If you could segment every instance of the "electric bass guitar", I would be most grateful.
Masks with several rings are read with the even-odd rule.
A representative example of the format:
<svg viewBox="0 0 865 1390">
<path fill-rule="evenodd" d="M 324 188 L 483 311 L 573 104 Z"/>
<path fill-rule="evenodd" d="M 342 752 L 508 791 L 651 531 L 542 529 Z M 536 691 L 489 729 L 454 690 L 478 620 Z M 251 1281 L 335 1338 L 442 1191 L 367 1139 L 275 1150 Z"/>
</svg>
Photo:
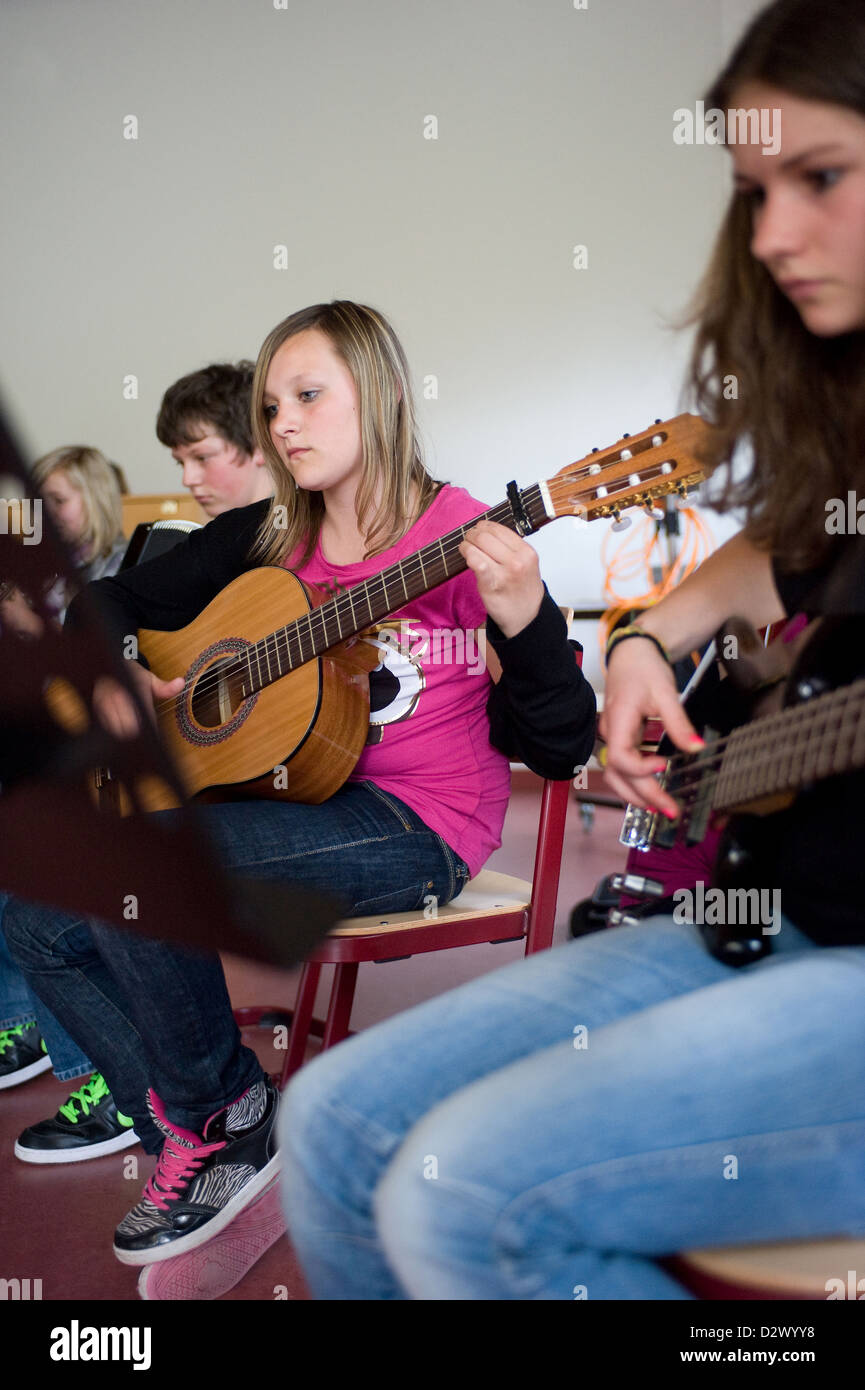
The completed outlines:
<svg viewBox="0 0 865 1390">
<path fill-rule="evenodd" d="M 188 796 L 218 787 L 218 797 L 275 797 L 315 804 L 328 799 L 346 780 L 364 749 L 369 721 L 368 672 L 380 662 L 380 651 L 362 635 L 384 617 L 468 568 L 458 549 L 469 527 L 486 518 L 527 536 L 558 517 L 618 519 L 625 507 L 651 507 L 668 493 L 684 495 L 703 480 L 699 457 L 711 430 L 698 416 L 680 415 L 565 467 L 552 478 L 521 490 L 511 482 L 505 501 L 361 583 L 328 600 L 285 568 L 264 565 L 233 580 L 188 626 L 174 632 L 140 630 L 137 643 L 152 672 L 165 679 L 184 674 L 185 685 L 180 695 L 157 706 L 159 730 Z M 142 809 L 155 810 L 177 805 L 175 796 L 162 783 L 137 789 Z M 102 773 L 98 781 L 110 791 L 110 774 Z"/>
<path fill-rule="evenodd" d="M 696 754 L 679 753 L 665 736 L 657 751 L 669 760 L 659 782 L 677 801 L 682 811 L 675 823 L 660 813 L 629 805 L 620 840 L 631 847 L 644 850 L 701 843 L 710 827 L 723 830 L 711 884 L 729 904 L 734 893 L 745 920 L 733 921 L 728 911 L 704 931 L 713 952 L 731 964 L 744 964 L 768 952 L 772 933 L 760 929 L 754 896 L 773 882 L 773 864 L 797 812 L 796 798 L 830 779 L 865 768 L 865 683 L 862 652 L 863 619 L 833 618 L 812 620 L 790 643 L 780 639 L 765 647 L 745 619 L 729 619 L 715 637 L 718 665 L 685 701 L 684 710 L 707 744 Z M 653 896 L 652 880 L 648 880 L 644 895 Z"/>
</svg>

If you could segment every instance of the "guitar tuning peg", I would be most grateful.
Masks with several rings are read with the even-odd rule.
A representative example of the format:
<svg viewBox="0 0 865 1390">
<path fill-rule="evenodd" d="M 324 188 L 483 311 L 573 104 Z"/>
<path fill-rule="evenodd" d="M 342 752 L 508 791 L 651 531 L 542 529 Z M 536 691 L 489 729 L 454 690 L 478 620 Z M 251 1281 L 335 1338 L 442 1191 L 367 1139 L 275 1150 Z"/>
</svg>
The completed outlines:
<svg viewBox="0 0 865 1390">
<path fill-rule="evenodd" d="M 647 516 L 654 521 L 659 522 L 664 520 L 665 512 L 656 505 L 649 504 L 645 509 Z"/>
<path fill-rule="evenodd" d="M 611 527 L 611 530 L 618 533 L 626 530 L 631 526 L 632 520 L 630 516 L 623 516 L 617 511 L 612 513 L 615 519 Z"/>
</svg>

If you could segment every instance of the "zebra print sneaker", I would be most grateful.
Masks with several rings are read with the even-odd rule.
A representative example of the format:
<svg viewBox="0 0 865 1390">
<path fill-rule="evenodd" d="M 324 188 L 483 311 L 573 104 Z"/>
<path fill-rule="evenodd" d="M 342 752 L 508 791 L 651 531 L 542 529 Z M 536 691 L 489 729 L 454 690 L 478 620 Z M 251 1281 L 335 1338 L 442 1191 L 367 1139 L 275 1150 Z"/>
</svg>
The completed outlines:
<svg viewBox="0 0 865 1390">
<path fill-rule="evenodd" d="M 226 1227 L 201 1246 L 168 1260 L 143 1266 L 138 1281 L 139 1298 L 149 1301 L 168 1301 L 215 1300 L 234 1288 L 272 1245 L 285 1234 L 286 1225 L 281 1203 L 280 1184 L 278 1176 Z"/>
<path fill-rule="evenodd" d="M 120 1262 L 141 1266 L 168 1259 L 207 1242 L 233 1220 L 274 1179 L 279 1167 L 276 1132 L 277 1092 L 269 1078 L 262 1079 L 230 1105 L 210 1116 L 200 1136 L 167 1121 L 161 1099 L 151 1090 L 147 1104 L 155 1124 L 166 1136 L 156 1171 L 146 1185 L 141 1200 L 126 1216 L 115 1231 L 114 1252 Z"/>
</svg>

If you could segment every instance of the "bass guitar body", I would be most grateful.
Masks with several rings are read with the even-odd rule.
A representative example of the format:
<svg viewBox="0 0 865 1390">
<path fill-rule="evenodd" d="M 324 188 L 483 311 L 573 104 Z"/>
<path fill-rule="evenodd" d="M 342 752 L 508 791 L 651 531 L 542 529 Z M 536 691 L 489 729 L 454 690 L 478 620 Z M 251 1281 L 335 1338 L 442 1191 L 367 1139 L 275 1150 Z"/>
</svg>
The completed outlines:
<svg viewBox="0 0 865 1390">
<path fill-rule="evenodd" d="M 142 629 L 138 635 L 139 649 L 151 670 L 165 680 L 185 676 L 185 691 L 157 707 L 159 729 L 188 796 L 218 788 L 213 799 L 270 797 L 317 804 L 326 800 L 343 784 L 355 766 L 366 741 L 369 717 L 369 671 L 381 660 L 375 647 L 358 635 L 247 694 L 268 658 L 259 645 L 274 631 L 309 614 L 323 598 L 286 569 L 265 566 L 240 576 L 225 588 L 188 626 L 173 632 Z M 167 789 L 149 788 L 144 809 L 159 810 L 176 804 Z"/>
<path fill-rule="evenodd" d="M 683 828 L 662 820 L 652 843 L 661 846 L 700 840 L 717 815 L 712 809 L 718 782 L 711 771 L 695 778 L 695 769 L 717 763 L 712 744 L 731 746 L 729 736 L 750 726 L 756 737 L 737 757 L 741 798 L 725 793 L 726 809 L 721 815 L 723 831 L 711 886 L 722 891 L 728 904 L 736 899 L 749 909 L 749 921 L 708 923 L 701 928 L 714 954 L 734 965 L 765 955 L 778 928 L 780 902 L 772 887 L 780 881 L 776 866 L 806 803 L 814 797 L 838 796 L 842 786 L 834 780 L 861 763 L 861 734 L 848 716 L 829 710 L 823 716 L 814 701 L 859 682 L 865 667 L 865 618 L 824 619 L 812 623 L 791 642 L 778 641 L 765 648 L 747 624 L 733 619 L 715 638 L 720 657 L 720 679 L 704 681 L 684 704 L 687 714 L 707 742 L 707 751 L 696 759 L 672 758 L 678 767 L 666 781 L 667 789 L 688 806 Z M 662 756 L 675 752 L 666 738 L 658 748 Z"/>
</svg>

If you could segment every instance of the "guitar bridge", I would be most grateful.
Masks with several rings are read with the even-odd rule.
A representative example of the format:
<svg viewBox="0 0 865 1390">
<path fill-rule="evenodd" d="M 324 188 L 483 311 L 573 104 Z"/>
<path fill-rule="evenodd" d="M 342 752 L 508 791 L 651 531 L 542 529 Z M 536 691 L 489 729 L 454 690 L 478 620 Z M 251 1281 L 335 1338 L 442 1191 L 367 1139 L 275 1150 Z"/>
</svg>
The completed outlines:
<svg viewBox="0 0 865 1390">
<path fill-rule="evenodd" d="M 628 804 L 618 841 L 629 848 L 644 852 L 648 852 L 652 845 L 656 826 L 657 814 L 638 806 Z"/>
</svg>

